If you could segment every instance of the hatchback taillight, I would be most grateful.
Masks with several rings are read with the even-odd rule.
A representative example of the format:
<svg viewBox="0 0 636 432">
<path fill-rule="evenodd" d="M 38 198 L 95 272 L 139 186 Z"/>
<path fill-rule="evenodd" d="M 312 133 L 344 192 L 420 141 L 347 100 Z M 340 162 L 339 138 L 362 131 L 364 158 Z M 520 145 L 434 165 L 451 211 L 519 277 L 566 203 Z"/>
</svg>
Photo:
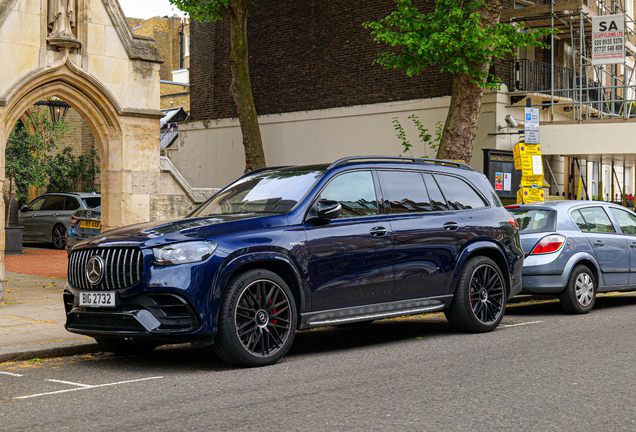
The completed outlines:
<svg viewBox="0 0 636 432">
<path fill-rule="evenodd" d="M 73 216 L 71 216 L 70 219 L 71 225 L 76 225 L 79 221 L 79 219 Z"/>
<path fill-rule="evenodd" d="M 507 220 L 510 225 L 516 230 L 519 230 L 519 226 L 517 220 L 513 217 L 508 217 Z"/>
<path fill-rule="evenodd" d="M 560 250 L 564 243 L 565 243 L 566 237 L 561 235 L 556 234 L 554 235 L 549 235 L 541 239 L 531 252 L 531 255 L 536 255 L 552 253 Z"/>
</svg>

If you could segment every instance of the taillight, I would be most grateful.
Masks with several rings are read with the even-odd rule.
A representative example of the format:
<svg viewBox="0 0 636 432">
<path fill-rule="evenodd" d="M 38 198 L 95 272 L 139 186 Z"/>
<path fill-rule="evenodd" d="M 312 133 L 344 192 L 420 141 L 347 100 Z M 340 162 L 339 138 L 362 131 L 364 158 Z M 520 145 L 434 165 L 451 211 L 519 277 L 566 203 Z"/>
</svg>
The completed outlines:
<svg viewBox="0 0 636 432">
<path fill-rule="evenodd" d="M 513 217 L 508 217 L 507 220 L 510 225 L 516 230 L 519 230 L 519 226 L 517 220 Z"/>
<path fill-rule="evenodd" d="M 71 225 L 76 225 L 79 221 L 79 219 L 73 216 L 71 216 L 70 219 Z"/>
<path fill-rule="evenodd" d="M 538 244 L 534 248 L 531 253 L 531 255 L 535 255 L 552 253 L 560 250 L 564 243 L 567 237 L 560 235 L 548 235 L 540 240 Z"/>
<path fill-rule="evenodd" d="M 508 205 L 504 207 L 507 209 L 519 209 L 520 207 L 520 205 Z"/>
</svg>

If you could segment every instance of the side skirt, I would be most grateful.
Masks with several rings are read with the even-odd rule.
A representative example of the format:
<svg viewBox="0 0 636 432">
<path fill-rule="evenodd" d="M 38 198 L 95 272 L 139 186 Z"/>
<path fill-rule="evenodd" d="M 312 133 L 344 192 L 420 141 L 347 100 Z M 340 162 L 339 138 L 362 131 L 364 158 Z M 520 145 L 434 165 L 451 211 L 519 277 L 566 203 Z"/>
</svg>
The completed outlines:
<svg viewBox="0 0 636 432">
<path fill-rule="evenodd" d="M 381 319 L 405 315 L 412 315 L 438 311 L 447 308 L 453 299 L 453 295 L 442 296 L 383 303 L 345 308 L 302 313 L 300 315 L 300 323 L 299 328 L 303 329 L 364 321 Z"/>
</svg>

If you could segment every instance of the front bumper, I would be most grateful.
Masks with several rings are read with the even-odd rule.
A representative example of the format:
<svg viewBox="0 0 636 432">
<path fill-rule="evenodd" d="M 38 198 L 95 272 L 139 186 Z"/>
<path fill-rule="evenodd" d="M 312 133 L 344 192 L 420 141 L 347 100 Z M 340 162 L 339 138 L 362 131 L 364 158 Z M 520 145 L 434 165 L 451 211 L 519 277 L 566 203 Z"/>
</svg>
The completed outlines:
<svg viewBox="0 0 636 432">
<path fill-rule="evenodd" d="M 69 259 L 69 282 L 65 285 L 64 302 L 67 319 L 65 326 L 69 332 L 96 337 L 119 337 L 147 339 L 165 343 L 178 343 L 213 339 L 217 330 L 216 320 L 220 300 L 213 299 L 212 290 L 214 275 L 221 259 L 214 256 L 203 262 L 165 267 L 153 267 L 152 251 L 142 249 L 142 256 L 123 253 L 119 255 L 122 262 L 132 255 L 139 267 L 129 265 L 120 267 L 126 276 L 119 271 L 108 275 L 108 282 L 93 286 L 84 279 L 77 257 L 87 257 L 100 252 L 94 248 L 88 254 L 84 253 L 88 249 L 81 246 Z M 92 293 L 107 292 L 115 294 L 117 306 L 108 308 L 80 307 L 79 296 L 87 292 Z M 139 278 L 132 278 L 139 268 Z M 115 259 L 104 258 L 109 264 Z"/>
<path fill-rule="evenodd" d="M 189 340 L 194 336 L 197 340 L 197 333 L 204 334 L 199 318 L 193 309 L 183 297 L 173 293 L 156 291 L 141 294 L 128 298 L 117 297 L 117 306 L 113 308 L 96 308 L 78 307 L 78 295 L 72 293 L 68 285 L 63 295 L 67 316 L 66 329 L 71 332 L 91 336 L 113 336 L 130 337 L 159 340 L 170 342 Z M 210 337 L 203 334 L 203 338 Z"/>
</svg>

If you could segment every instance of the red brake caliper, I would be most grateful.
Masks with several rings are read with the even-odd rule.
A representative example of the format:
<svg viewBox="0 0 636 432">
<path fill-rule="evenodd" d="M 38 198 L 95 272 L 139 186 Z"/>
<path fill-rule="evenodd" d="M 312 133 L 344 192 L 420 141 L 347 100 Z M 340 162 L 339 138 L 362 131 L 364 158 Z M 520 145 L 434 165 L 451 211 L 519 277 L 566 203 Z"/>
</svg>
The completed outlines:
<svg viewBox="0 0 636 432">
<path fill-rule="evenodd" d="M 276 309 L 272 309 L 270 312 L 270 315 L 274 315 L 276 313 Z M 272 319 L 270 322 L 275 325 L 277 324 L 277 320 L 276 319 Z M 271 304 L 272 302 L 272 300 L 270 299 L 268 304 Z M 271 334 L 271 331 L 270 332 Z"/>
</svg>

